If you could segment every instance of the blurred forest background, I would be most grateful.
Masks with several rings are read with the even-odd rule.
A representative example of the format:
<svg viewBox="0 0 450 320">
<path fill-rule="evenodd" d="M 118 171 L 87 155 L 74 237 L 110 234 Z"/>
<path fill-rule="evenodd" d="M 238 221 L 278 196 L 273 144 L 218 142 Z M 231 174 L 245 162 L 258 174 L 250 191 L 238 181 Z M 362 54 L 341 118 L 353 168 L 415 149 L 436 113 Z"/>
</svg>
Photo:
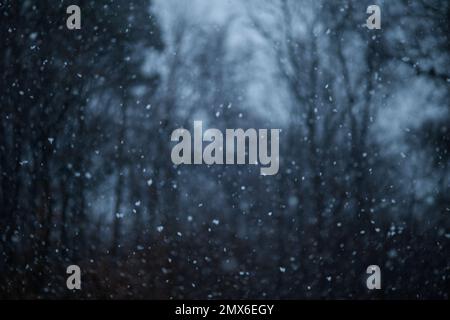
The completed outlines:
<svg viewBox="0 0 450 320">
<path fill-rule="evenodd" d="M 383 298 L 449 298 L 450 210 L 450 2 L 433 0 L 362 1 L 226 0 L 122 0 L 32 1 L 0 0 L 0 298 L 136 298 L 141 299 L 196 298 Z M 260 176 L 258 166 L 172 166 L 170 133 L 178 127 L 192 128 L 193 120 L 203 120 L 206 128 L 280 128 L 280 172 L 274 176 Z M 82 291 L 70 292 L 66 287 L 66 268 L 75 263 L 82 269 Z M 366 287 L 366 267 L 379 264 L 382 274 L 382 290 L 369 291 Z M 365 26 L 368 4 L 381 5 L 381 30 L 369 30 Z M 81 6 L 81 30 L 66 29 L 66 8 L 73 3 Z"/>
</svg>

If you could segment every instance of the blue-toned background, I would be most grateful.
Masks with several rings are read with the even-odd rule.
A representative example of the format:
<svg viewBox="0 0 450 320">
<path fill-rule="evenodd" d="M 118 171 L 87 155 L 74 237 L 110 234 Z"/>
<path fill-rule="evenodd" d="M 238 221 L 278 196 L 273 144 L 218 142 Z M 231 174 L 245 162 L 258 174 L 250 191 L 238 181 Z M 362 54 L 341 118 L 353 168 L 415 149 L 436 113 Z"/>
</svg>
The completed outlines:
<svg viewBox="0 0 450 320">
<path fill-rule="evenodd" d="M 450 221 L 450 88 L 450 2 L 436 0 L 390 1 L 198 0 L 18 1 L 0 0 L 0 298 L 137 298 L 141 299 L 300 298 L 373 298 L 448 299 Z M 192 130 L 193 120 L 202 120 L 206 128 L 281 128 L 279 174 L 262 177 L 256 165 L 174 166 L 170 160 L 172 130 L 182 127 Z M 73 293 L 66 288 L 66 266 L 78 264 L 82 271 L 82 290 Z M 382 290 L 369 291 L 366 286 L 366 267 L 379 264 L 382 275 Z M 366 29 L 366 7 L 374 2 L 381 7 L 381 30 Z M 81 6 L 81 30 L 66 29 L 66 7 L 72 3 Z"/>
</svg>

